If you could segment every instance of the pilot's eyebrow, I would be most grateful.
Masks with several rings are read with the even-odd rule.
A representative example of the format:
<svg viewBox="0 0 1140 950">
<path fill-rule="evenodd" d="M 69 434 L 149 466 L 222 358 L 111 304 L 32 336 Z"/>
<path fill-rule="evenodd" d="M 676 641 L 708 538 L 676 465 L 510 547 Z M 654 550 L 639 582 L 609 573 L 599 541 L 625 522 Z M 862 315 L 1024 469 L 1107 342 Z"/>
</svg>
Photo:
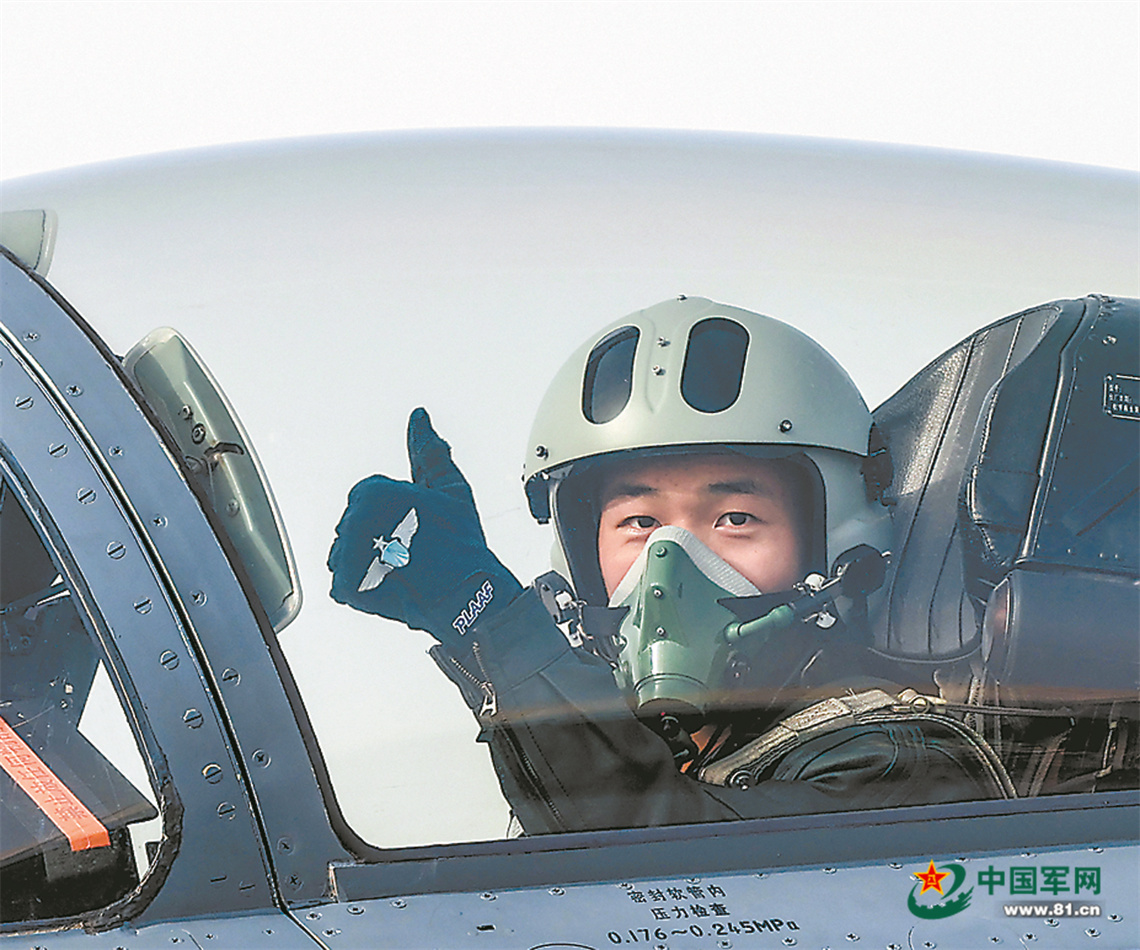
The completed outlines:
<svg viewBox="0 0 1140 950">
<path fill-rule="evenodd" d="M 603 495 L 603 504 L 607 504 L 612 501 L 619 498 L 637 498 L 656 493 L 657 489 L 647 484 L 628 482 L 619 482 L 607 488 Z"/>
<path fill-rule="evenodd" d="M 768 485 L 748 479 L 710 483 L 707 487 L 711 494 L 752 494 L 770 497 L 774 494 Z"/>
<path fill-rule="evenodd" d="M 707 485 L 706 489 L 710 494 L 723 495 L 753 495 L 772 497 L 774 493 L 768 485 L 748 478 L 738 480 L 714 482 Z M 615 500 L 625 498 L 634 499 L 658 493 L 658 489 L 646 484 L 633 482 L 619 482 L 606 489 L 603 498 L 603 504 L 607 504 Z"/>
</svg>

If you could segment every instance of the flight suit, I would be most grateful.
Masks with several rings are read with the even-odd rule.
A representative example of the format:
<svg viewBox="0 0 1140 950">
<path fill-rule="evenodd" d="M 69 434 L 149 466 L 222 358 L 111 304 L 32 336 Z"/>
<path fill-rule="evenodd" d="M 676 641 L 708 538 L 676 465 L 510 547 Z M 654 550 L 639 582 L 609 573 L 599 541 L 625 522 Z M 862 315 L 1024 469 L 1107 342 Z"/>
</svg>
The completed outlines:
<svg viewBox="0 0 1140 950">
<path fill-rule="evenodd" d="M 459 688 L 483 725 L 480 740 L 488 743 L 503 792 L 527 833 L 639 827 L 1007 797 L 1013 794 L 1002 769 L 980 738 L 948 715 L 916 705 L 912 711 L 837 685 L 833 693 L 849 700 L 865 695 L 872 709 L 862 716 L 826 720 L 815 705 L 800 711 L 800 722 L 819 720 L 798 738 L 779 731 L 797 712 L 765 725 L 758 754 L 767 762 L 755 778 L 739 767 L 733 775 L 728 755 L 705 766 L 699 779 L 679 772 L 668 744 L 633 715 L 603 658 L 571 646 L 531 588 L 474 630 L 470 653 L 460 660 L 439 645 L 431 655 Z M 749 751 L 733 753 L 747 760 Z"/>
</svg>

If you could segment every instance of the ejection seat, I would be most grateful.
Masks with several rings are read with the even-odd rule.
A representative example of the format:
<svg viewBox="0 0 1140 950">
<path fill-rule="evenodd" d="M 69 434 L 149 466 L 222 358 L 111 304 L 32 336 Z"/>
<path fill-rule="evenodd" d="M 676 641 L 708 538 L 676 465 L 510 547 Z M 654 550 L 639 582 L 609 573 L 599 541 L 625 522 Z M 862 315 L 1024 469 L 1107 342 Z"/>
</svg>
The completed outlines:
<svg viewBox="0 0 1140 950">
<path fill-rule="evenodd" d="M 892 564 L 872 618 L 873 649 L 894 661 L 914 685 L 932 687 L 986 737 L 1004 762 L 1019 795 L 1130 788 L 1140 785 L 1140 311 L 1137 300 L 1094 297 L 1057 301 L 1005 318 L 979 331 L 932 362 L 875 412 L 876 429 L 888 446 L 894 469 L 886 497 L 893 505 Z"/>
</svg>

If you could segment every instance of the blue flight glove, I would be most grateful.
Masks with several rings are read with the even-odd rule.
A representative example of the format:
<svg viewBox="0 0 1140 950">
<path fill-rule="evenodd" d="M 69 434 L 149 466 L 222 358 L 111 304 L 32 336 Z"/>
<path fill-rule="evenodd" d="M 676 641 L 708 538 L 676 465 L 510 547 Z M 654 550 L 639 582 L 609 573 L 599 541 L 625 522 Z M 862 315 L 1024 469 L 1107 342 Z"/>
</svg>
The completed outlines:
<svg viewBox="0 0 1140 950">
<path fill-rule="evenodd" d="M 407 438 L 412 482 L 397 481 L 378 474 L 362 480 L 352 489 L 327 561 L 333 576 L 331 597 L 338 602 L 427 631 L 453 652 L 465 656 L 470 650 L 470 632 L 476 623 L 508 605 L 523 588 L 487 547 L 470 486 L 452 460 L 448 443 L 437 435 L 424 408 L 416 408 L 409 418 Z"/>
</svg>

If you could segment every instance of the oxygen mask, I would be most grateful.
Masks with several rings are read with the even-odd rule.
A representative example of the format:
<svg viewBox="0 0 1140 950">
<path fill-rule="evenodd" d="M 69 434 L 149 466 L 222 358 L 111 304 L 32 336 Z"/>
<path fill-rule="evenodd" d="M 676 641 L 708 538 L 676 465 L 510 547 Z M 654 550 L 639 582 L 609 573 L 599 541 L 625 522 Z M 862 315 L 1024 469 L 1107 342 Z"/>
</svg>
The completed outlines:
<svg viewBox="0 0 1140 950">
<path fill-rule="evenodd" d="M 724 633 L 736 622 L 736 614 L 719 602 L 724 598 L 755 597 L 762 592 L 686 529 L 666 525 L 655 530 L 609 600 L 609 608 L 627 609 L 618 629 L 615 677 L 631 696 L 637 713 L 645 715 L 662 714 L 680 717 L 705 712 L 710 692 L 719 688 L 732 647 Z"/>
<path fill-rule="evenodd" d="M 804 640 L 803 621 L 826 629 L 856 606 L 865 610 L 865 596 L 882 585 L 888 555 L 862 544 L 838 558 L 829 579 L 815 573 L 791 590 L 764 593 L 688 531 L 672 525 L 655 530 L 609 600 L 609 613 L 616 621 L 614 675 L 640 717 L 681 721 L 706 715 L 713 703 L 726 696 L 733 667 L 745 651 L 754 658 L 784 642 Z"/>
</svg>

